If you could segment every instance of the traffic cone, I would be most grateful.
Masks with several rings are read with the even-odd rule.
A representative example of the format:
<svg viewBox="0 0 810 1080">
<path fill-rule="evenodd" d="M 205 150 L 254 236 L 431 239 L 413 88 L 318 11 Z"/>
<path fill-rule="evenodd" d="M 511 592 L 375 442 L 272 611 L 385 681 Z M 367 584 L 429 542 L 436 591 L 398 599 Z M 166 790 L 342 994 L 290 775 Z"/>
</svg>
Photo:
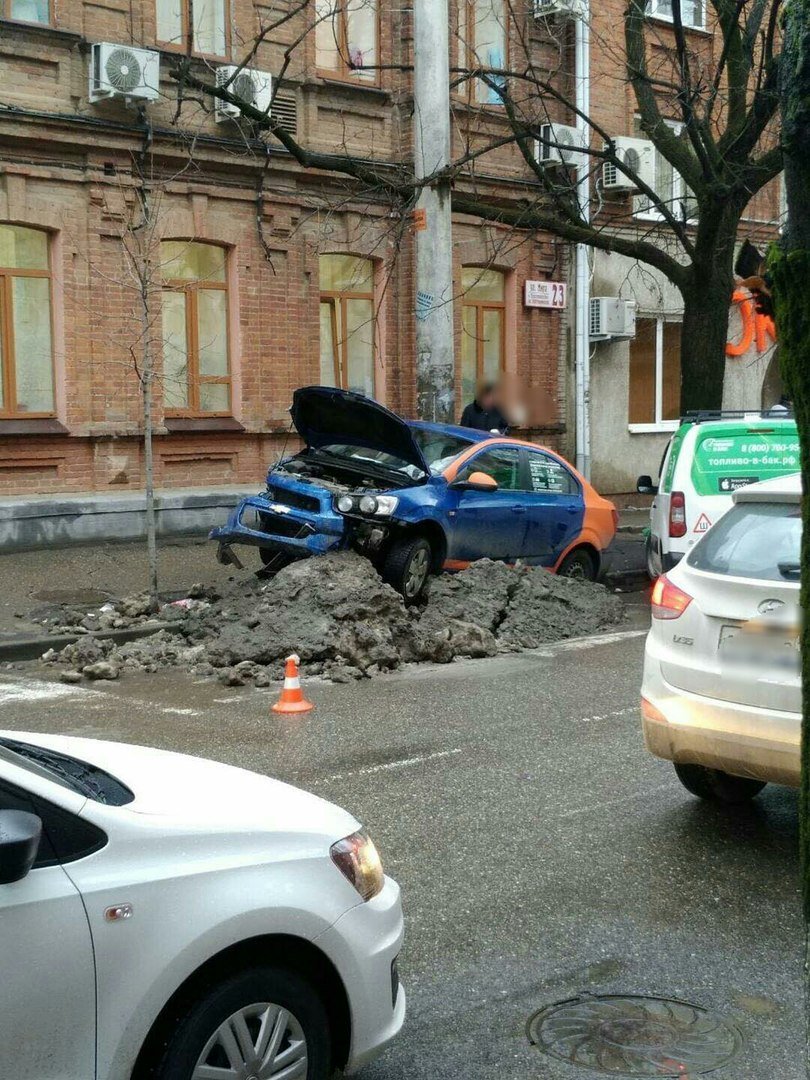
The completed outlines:
<svg viewBox="0 0 810 1080">
<path fill-rule="evenodd" d="M 299 658 L 295 653 L 286 658 L 284 683 L 279 700 L 272 706 L 272 710 L 279 713 L 301 713 L 306 712 L 314 708 L 313 704 L 304 698 L 300 683 L 299 672 Z"/>
</svg>

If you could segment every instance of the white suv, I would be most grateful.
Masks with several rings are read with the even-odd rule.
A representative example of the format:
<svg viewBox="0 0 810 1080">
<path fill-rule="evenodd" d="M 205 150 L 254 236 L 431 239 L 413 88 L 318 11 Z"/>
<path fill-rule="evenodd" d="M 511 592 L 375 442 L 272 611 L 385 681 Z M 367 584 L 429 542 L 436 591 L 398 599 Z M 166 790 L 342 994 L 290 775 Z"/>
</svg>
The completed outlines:
<svg viewBox="0 0 810 1080">
<path fill-rule="evenodd" d="M 396 1034 L 404 1021 L 405 997 L 396 972 L 404 928 L 398 886 L 385 876 L 373 844 L 350 815 L 325 801 L 267 777 L 201 759 L 134 746 L 76 738 L 2 732 L 0 740 L 0 1077 L 19 1080 L 326 1080 L 338 1066 L 350 1072 L 375 1056 Z"/>
<path fill-rule="evenodd" d="M 799 468 L 799 441 L 795 422 L 782 407 L 766 413 L 697 414 L 687 417 L 671 438 L 661 462 L 658 484 L 649 476 L 638 477 L 637 490 L 643 494 L 653 494 L 647 550 L 647 571 L 652 579 L 671 569 L 731 506 L 733 493 L 744 486 L 793 473 Z"/>
<path fill-rule="evenodd" d="M 798 474 L 747 487 L 735 493 L 733 508 L 707 533 L 678 566 L 657 581 L 652 594 L 652 626 L 647 639 L 642 690 L 643 731 L 647 747 L 655 755 L 672 761 L 682 782 L 694 795 L 726 802 L 740 802 L 752 797 L 769 781 L 798 787 L 800 780 L 801 695 L 799 617 L 801 522 L 801 486 Z"/>
</svg>

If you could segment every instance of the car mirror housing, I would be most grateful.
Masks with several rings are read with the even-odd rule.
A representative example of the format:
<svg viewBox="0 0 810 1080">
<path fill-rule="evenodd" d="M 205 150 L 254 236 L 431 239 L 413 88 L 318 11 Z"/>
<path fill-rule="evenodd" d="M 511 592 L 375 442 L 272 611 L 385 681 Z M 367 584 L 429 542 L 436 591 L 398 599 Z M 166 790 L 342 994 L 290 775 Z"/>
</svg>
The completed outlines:
<svg viewBox="0 0 810 1080">
<path fill-rule="evenodd" d="M 643 475 L 638 477 L 637 484 L 637 492 L 641 494 L 657 494 L 658 490 L 657 486 L 653 482 L 652 477 L 648 475 Z"/>
<path fill-rule="evenodd" d="M 495 492 L 498 488 L 497 481 L 490 475 L 480 471 L 478 472 L 473 472 L 464 480 L 456 481 L 452 486 L 457 488 L 487 492 Z"/>
<path fill-rule="evenodd" d="M 0 811 L 0 885 L 14 883 L 24 878 L 30 871 L 38 853 L 42 831 L 42 823 L 39 817 L 31 813 L 17 810 Z"/>
</svg>

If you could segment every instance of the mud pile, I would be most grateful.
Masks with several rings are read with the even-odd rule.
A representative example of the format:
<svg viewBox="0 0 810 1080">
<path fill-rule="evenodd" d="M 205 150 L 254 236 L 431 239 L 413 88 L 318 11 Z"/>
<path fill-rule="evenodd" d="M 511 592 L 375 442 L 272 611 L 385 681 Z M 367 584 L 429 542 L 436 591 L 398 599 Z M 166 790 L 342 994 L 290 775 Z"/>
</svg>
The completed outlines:
<svg viewBox="0 0 810 1080">
<path fill-rule="evenodd" d="M 277 679 L 280 660 L 295 650 L 310 674 L 322 674 L 338 682 L 377 674 L 410 662 L 450 662 L 457 657 L 481 657 L 535 647 L 551 641 L 587 634 L 620 621 L 622 603 L 600 585 L 554 576 L 541 569 L 513 568 L 483 559 L 461 573 L 433 578 L 424 604 L 406 609 L 401 596 L 383 581 L 368 561 L 353 552 L 343 552 L 293 563 L 266 582 L 257 577 L 233 579 L 219 592 L 197 585 L 186 599 L 164 605 L 156 615 L 150 615 L 143 597 L 129 597 L 91 613 L 68 612 L 52 619 L 52 629 L 127 629 L 156 618 L 168 625 L 156 634 L 120 645 L 92 634 L 43 658 L 61 667 L 64 680 L 117 678 L 126 669 L 152 671 L 167 667 L 182 667 L 196 675 L 215 676 L 228 686 L 252 681 L 261 686 Z"/>
</svg>

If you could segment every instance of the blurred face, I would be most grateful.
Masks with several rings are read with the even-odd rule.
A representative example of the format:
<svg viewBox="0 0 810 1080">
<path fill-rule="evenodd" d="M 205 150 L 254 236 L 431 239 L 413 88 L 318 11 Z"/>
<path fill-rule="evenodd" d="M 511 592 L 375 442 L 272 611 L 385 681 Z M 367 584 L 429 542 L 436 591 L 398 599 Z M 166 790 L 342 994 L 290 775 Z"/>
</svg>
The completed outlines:
<svg viewBox="0 0 810 1080">
<path fill-rule="evenodd" d="M 479 405 L 485 410 L 489 411 L 495 406 L 495 395 L 493 389 L 486 389 L 481 394 L 479 401 Z"/>
</svg>

